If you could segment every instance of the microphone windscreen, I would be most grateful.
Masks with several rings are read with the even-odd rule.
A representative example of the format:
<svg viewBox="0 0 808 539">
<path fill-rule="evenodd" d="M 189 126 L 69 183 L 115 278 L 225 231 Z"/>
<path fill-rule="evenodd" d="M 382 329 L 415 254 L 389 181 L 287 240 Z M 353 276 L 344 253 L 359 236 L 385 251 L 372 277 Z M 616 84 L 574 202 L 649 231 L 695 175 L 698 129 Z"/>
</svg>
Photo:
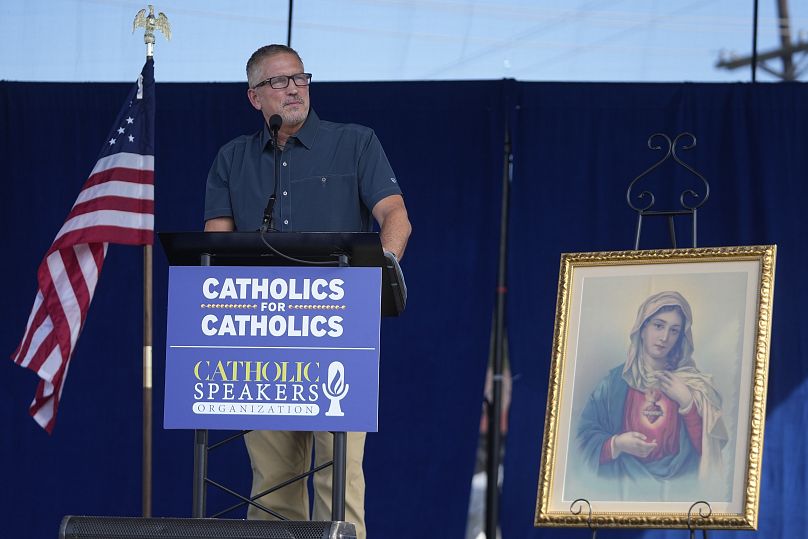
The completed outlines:
<svg viewBox="0 0 808 539">
<path fill-rule="evenodd" d="M 283 122 L 281 116 L 277 114 L 273 114 L 269 119 L 269 126 L 270 130 L 274 131 L 278 131 L 282 125 Z"/>
</svg>

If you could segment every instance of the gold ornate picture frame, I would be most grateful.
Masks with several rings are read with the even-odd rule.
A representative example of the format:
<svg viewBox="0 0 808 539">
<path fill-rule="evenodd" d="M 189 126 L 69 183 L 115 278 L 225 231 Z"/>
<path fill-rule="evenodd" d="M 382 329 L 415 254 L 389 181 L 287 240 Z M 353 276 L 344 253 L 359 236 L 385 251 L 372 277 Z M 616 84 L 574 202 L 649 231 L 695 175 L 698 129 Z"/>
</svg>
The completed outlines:
<svg viewBox="0 0 808 539">
<path fill-rule="evenodd" d="M 687 528 L 690 515 L 693 527 L 719 529 L 755 529 L 757 524 L 776 250 L 776 245 L 760 246 L 562 254 L 561 261 L 547 405 L 540 466 L 535 526 L 591 526 L 596 527 Z"/>
</svg>

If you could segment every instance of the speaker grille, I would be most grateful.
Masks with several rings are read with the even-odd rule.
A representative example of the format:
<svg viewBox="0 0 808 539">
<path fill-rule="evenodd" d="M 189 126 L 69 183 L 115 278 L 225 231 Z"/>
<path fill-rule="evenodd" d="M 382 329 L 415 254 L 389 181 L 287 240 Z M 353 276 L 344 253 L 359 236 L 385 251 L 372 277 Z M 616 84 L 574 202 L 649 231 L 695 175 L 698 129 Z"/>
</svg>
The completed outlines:
<svg viewBox="0 0 808 539">
<path fill-rule="evenodd" d="M 150 518 L 67 516 L 63 519 L 60 531 L 60 539 L 328 539 L 333 537 L 339 539 L 355 539 L 355 532 L 352 524 L 323 521 L 254 521 L 222 519 Z M 330 534 L 334 526 L 343 533 Z"/>
</svg>

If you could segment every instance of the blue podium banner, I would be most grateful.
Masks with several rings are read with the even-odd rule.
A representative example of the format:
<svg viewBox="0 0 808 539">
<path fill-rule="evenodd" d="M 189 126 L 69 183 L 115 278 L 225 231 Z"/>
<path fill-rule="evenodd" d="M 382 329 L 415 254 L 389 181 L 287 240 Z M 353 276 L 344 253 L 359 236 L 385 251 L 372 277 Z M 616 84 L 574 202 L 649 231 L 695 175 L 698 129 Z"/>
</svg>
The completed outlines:
<svg viewBox="0 0 808 539">
<path fill-rule="evenodd" d="M 371 268 L 176 266 L 169 269 L 164 428 L 171 429 L 232 429 L 376 432 L 377 428 L 381 293 L 381 268 Z"/>
</svg>

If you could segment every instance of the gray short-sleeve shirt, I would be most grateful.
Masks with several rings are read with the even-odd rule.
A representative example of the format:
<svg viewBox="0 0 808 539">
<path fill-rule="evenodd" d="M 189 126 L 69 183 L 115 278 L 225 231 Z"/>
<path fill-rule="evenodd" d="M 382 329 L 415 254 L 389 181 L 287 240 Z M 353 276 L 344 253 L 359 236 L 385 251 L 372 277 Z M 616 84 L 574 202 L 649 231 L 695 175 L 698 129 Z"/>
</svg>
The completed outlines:
<svg viewBox="0 0 808 539">
<path fill-rule="evenodd" d="M 374 205 L 387 196 L 401 194 L 399 185 L 380 143 L 372 129 L 362 126 L 321 121 L 312 108 L 305 123 L 295 136 L 289 138 L 280 156 L 280 179 L 274 211 L 274 227 L 280 231 L 359 232 L 372 230 L 373 222 L 371 212 Z M 210 170 L 207 181 L 204 218 L 232 217 L 238 231 L 253 231 L 260 227 L 267 202 L 274 189 L 274 156 L 268 129 L 265 125 L 262 131 L 234 139 L 221 148 Z"/>
</svg>

